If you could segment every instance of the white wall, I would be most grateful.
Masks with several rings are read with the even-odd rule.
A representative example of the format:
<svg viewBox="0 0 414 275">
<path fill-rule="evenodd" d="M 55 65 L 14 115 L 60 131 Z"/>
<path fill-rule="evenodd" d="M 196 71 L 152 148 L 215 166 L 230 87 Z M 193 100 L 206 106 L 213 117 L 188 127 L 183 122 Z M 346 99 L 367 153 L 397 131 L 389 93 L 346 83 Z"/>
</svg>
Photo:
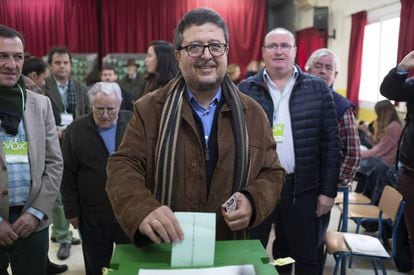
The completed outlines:
<svg viewBox="0 0 414 275">
<path fill-rule="evenodd" d="M 339 59 L 341 64 L 340 71 L 335 84 L 335 89 L 342 89 L 346 90 L 347 82 L 347 78 L 348 58 L 350 38 L 351 26 L 351 15 L 358 12 L 365 10 L 368 12 L 368 23 L 376 20 L 381 17 L 388 16 L 389 13 L 397 13 L 398 15 L 401 8 L 400 0 L 307 0 L 319 6 L 329 6 L 329 34 L 332 34 L 332 29 L 336 29 L 336 39 L 328 38 L 328 47 L 337 53 Z M 296 12 L 296 30 L 308 28 L 313 26 L 313 9 L 299 9 Z"/>
</svg>

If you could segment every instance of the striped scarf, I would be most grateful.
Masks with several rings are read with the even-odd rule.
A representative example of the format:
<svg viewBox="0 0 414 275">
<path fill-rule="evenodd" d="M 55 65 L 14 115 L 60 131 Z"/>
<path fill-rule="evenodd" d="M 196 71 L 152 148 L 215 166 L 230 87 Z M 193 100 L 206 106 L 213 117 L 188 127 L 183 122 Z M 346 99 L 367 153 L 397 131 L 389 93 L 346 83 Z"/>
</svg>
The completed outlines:
<svg viewBox="0 0 414 275">
<path fill-rule="evenodd" d="M 7 134 L 14 136 L 18 135 L 18 130 L 19 124 L 24 114 L 27 96 L 24 81 L 21 76 L 15 86 L 11 87 L 6 87 L 0 86 L 0 118 L 1 128 L 3 128 Z"/>
<path fill-rule="evenodd" d="M 181 119 L 181 112 L 183 101 L 183 96 L 185 89 L 185 83 L 181 73 L 177 77 L 167 84 L 165 88 L 170 90 L 163 108 L 156 147 L 156 152 L 155 159 L 156 163 L 155 178 L 155 185 L 154 194 L 161 204 L 171 206 L 171 198 L 173 187 L 177 140 Z M 226 75 L 222 83 L 222 87 L 223 95 L 232 112 L 232 123 L 235 142 L 235 153 L 234 180 L 232 189 L 233 193 L 244 189 L 247 185 L 250 169 L 249 142 L 245 118 L 242 105 L 237 88 L 231 80 Z"/>
</svg>

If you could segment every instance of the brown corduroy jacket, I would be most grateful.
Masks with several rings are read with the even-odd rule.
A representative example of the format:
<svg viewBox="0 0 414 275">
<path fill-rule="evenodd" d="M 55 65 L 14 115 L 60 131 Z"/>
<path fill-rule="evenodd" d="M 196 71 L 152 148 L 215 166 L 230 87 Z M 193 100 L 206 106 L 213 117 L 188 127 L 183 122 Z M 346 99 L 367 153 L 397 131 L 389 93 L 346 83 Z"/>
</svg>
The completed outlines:
<svg viewBox="0 0 414 275">
<path fill-rule="evenodd" d="M 154 189 L 155 167 L 155 151 L 162 110 L 167 96 L 169 85 L 146 95 L 135 103 L 134 114 L 130 121 L 118 151 L 109 158 L 107 169 L 108 177 L 106 188 L 113 207 L 114 212 L 119 222 L 129 237 L 136 241 L 140 236 L 138 229 L 140 224 L 147 215 L 161 205 L 152 194 Z M 219 111 L 217 125 L 218 159 L 211 183 L 209 194 L 207 197 L 204 153 L 191 108 L 187 99 L 183 99 L 181 122 L 178 136 L 171 209 L 175 211 L 215 212 L 217 217 L 216 226 L 216 240 L 227 240 L 236 238 L 224 221 L 221 211 L 221 205 L 232 195 L 235 155 L 235 144 L 232 127 L 232 112 L 225 102 Z M 244 107 L 246 122 L 248 129 L 251 164 L 250 176 L 245 191 L 249 193 L 254 203 L 255 215 L 250 224 L 254 226 L 258 225 L 271 213 L 279 199 L 285 173 L 279 162 L 276 152 L 276 147 L 267 118 L 263 110 L 255 101 L 240 93 L 241 101 Z"/>
</svg>

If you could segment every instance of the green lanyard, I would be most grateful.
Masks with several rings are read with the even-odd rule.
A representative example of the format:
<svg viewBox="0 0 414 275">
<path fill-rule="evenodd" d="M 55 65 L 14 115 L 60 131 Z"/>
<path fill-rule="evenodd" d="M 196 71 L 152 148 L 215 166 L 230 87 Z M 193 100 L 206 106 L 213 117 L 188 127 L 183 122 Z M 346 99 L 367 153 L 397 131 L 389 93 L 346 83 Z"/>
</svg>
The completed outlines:
<svg viewBox="0 0 414 275">
<path fill-rule="evenodd" d="M 24 95 L 23 90 L 19 84 L 17 84 L 18 87 L 21 94 L 22 102 L 22 114 L 24 113 L 25 107 Z"/>
</svg>

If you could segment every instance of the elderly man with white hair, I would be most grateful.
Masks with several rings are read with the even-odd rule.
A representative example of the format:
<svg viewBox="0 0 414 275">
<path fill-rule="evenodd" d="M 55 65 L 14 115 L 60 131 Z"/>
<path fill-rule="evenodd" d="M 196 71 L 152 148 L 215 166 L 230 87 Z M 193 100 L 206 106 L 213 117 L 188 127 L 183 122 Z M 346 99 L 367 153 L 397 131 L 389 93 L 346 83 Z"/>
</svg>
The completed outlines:
<svg viewBox="0 0 414 275">
<path fill-rule="evenodd" d="M 129 243 L 129 240 L 117 222 L 105 190 L 107 176 L 106 172 L 107 158 L 116 151 L 121 141 L 128 122 L 132 115 L 130 111 L 120 110 L 122 99 L 120 87 L 117 83 L 99 82 L 94 85 L 88 93 L 90 105 L 92 112 L 75 120 L 64 132 L 62 150 L 64 158 L 64 172 L 61 190 L 65 215 L 74 228 L 79 228 L 82 239 L 82 246 L 86 270 L 86 274 L 101 274 L 102 267 L 108 267 L 111 258 L 114 243 Z"/>
<path fill-rule="evenodd" d="M 339 61 L 335 53 L 329 49 L 325 48 L 321 48 L 313 52 L 306 63 L 306 70 L 311 74 L 320 77 L 328 86 L 332 94 L 336 108 L 336 112 L 338 121 L 338 130 L 340 142 L 340 164 L 339 183 L 345 185 L 352 181 L 359 167 L 361 157 L 360 148 L 360 142 L 355 115 L 355 106 L 347 99 L 338 93 L 334 91 L 333 86 L 334 82 L 339 71 Z M 319 233 L 318 244 L 318 256 L 321 263 L 323 260 L 323 246 L 327 228 L 329 224 L 330 212 L 320 217 L 318 221 L 318 229 Z"/>
</svg>

